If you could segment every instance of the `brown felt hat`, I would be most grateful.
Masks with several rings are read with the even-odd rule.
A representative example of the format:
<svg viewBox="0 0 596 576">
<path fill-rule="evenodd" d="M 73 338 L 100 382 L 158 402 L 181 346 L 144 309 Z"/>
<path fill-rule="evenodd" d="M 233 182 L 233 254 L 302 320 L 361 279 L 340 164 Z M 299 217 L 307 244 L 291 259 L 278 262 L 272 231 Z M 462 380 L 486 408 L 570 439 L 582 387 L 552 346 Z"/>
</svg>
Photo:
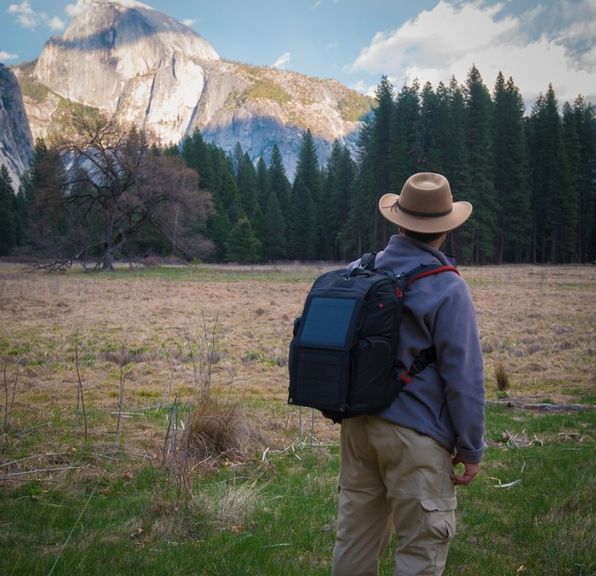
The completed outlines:
<svg viewBox="0 0 596 576">
<path fill-rule="evenodd" d="M 428 172 L 413 174 L 405 183 L 400 195 L 389 193 L 382 196 L 379 201 L 379 210 L 384 217 L 391 222 L 405 229 L 416 232 L 429 233 L 447 232 L 456 228 L 465 222 L 472 213 L 472 206 L 469 202 L 463 201 L 453 202 L 449 181 L 442 175 Z"/>
</svg>

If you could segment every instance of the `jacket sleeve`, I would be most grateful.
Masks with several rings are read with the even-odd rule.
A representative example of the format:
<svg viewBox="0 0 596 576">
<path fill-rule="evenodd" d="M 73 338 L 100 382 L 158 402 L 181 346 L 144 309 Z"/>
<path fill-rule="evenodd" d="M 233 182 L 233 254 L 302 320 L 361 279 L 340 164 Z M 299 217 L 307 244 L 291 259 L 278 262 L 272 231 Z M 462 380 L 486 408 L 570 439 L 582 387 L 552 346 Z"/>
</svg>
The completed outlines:
<svg viewBox="0 0 596 576">
<path fill-rule="evenodd" d="M 464 462 L 477 463 L 482 459 L 484 446 L 485 406 L 484 373 L 483 361 L 477 321 L 472 299 L 467 284 L 459 278 L 449 289 L 444 300 L 436 313 L 434 327 L 434 338 L 440 375 L 444 381 L 446 402 L 456 435 L 456 450 Z"/>
</svg>

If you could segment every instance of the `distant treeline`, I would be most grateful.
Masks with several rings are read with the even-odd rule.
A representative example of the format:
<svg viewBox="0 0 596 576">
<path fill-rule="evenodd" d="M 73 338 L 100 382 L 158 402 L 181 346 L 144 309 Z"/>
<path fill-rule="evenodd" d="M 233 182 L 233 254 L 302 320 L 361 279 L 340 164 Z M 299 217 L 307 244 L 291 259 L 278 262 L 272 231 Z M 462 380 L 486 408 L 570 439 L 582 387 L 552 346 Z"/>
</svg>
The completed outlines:
<svg viewBox="0 0 596 576">
<path fill-rule="evenodd" d="M 107 167 L 93 182 L 73 181 L 62 167 L 65 147 L 51 148 L 38 141 L 30 168 L 16 194 L 5 167 L 0 174 L 0 253 L 54 257 L 97 256 L 115 225 L 123 229 L 109 243 L 114 257 L 180 254 L 186 258 L 242 262 L 290 260 L 351 260 L 366 251 L 379 250 L 395 230 L 377 214 L 377 199 L 386 192 L 399 193 L 405 180 L 416 171 L 442 172 L 449 179 L 455 200 L 469 200 L 474 206 L 473 216 L 462 228 L 451 234 L 447 248 L 461 263 L 554 263 L 593 262 L 596 258 L 596 124 L 594 108 L 579 95 L 573 103 L 559 104 L 552 86 L 538 98 L 529 115 L 525 115 L 523 99 L 516 84 L 499 73 L 492 94 L 474 66 L 461 86 L 453 79 L 449 85 L 406 85 L 398 91 L 383 77 L 376 90 L 376 103 L 365 121 L 355 153 L 336 141 L 325 165 L 320 167 L 311 131 L 304 133 L 294 181 L 289 181 L 279 149 L 274 147 L 269 165 L 261 158 L 255 165 L 238 144 L 231 154 L 205 141 L 198 130 L 179 145 L 163 149 L 147 147 L 150 156 L 162 159 L 110 177 L 118 153 L 108 146 Z M 177 175 L 181 186 L 195 186 L 202 209 L 182 227 L 173 203 L 167 204 L 168 181 L 163 171 Z M 120 138 L 130 159 L 132 146 L 145 147 L 142 137 Z M 153 182 L 152 196 L 130 196 L 145 180 Z M 150 198 L 160 198 L 162 212 L 139 209 Z M 187 178 L 172 159 L 190 169 L 195 178 Z M 161 180 L 147 173 L 162 174 Z"/>
</svg>

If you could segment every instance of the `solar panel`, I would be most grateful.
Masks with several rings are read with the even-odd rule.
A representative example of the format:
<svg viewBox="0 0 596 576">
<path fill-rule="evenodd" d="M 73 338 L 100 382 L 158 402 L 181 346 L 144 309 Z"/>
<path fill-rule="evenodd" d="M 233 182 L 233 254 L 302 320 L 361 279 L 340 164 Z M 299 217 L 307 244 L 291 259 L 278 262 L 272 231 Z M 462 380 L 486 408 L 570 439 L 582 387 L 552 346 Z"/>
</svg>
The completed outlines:
<svg viewBox="0 0 596 576">
<path fill-rule="evenodd" d="M 342 348 L 346 346 L 358 300 L 345 298 L 313 297 L 310 302 L 306 316 L 303 320 L 303 326 L 300 341 L 300 345 L 311 346 L 318 346 L 334 348 Z"/>
</svg>

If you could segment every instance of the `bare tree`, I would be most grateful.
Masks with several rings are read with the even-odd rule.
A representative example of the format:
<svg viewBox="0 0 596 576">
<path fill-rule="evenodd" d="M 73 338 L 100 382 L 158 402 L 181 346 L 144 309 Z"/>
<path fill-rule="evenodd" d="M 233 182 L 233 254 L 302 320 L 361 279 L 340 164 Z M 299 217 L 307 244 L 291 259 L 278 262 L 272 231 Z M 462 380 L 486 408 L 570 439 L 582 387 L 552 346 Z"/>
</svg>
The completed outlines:
<svg viewBox="0 0 596 576">
<path fill-rule="evenodd" d="M 86 259 L 90 256 L 97 256 L 97 268 L 112 270 L 116 253 L 142 230 L 152 227 L 170 241 L 175 249 L 184 251 L 186 245 L 182 240 L 190 231 L 195 233 L 212 208 L 210 194 L 199 190 L 197 173 L 188 167 L 180 157 L 160 155 L 152 151 L 144 134 L 131 127 L 124 127 L 112 118 L 95 114 L 78 113 L 72 119 L 77 134 L 71 138 L 64 138 L 55 145 L 67 163 L 65 204 L 74 213 L 73 235 L 77 237 L 79 247 L 70 260 Z"/>
</svg>

